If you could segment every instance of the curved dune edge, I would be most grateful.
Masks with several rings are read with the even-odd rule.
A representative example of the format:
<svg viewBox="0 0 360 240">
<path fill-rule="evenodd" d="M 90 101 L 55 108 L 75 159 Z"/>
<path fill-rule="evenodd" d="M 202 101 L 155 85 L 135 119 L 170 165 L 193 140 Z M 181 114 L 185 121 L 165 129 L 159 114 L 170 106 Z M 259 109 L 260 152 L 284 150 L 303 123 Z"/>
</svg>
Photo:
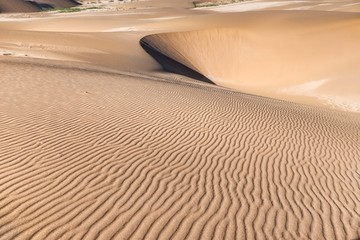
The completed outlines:
<svg viewBox="0 0 360 240">
<path fill-rule="evenodd" d="M 360 112 L 360 96 L 356 89 L 360 88 L 359 78 L 360 70 L 357 66 L 360 61 L 360 17 L 359 13 L 310 12 L 297 11 L 293 12 L 280 11 L 263 12 L 262 21 L 256 20 L 260 13 L 242 13 L 218 16 L 222 23 L 214 27 L 204 26 L 204 29 L 185 32 L 161 33 L 144 37 L 142 41 L 159 53 L 201 74 L 218 85 L 232 88 L 238 90 L 283 99 L 281 95 L 295 95 L 318 98 L 325 98 L 335 106 L 338 105 L 346 110 Z M 312 92 L 301 90 L 303 86 L 317 86 Z M 318 87 L 318 81 L 324 83 Z M 231 23 L 225 22 L 227 17 Z"/>
<path fill-rule="evenodd" d="M 141 38 L 140 43 L 141 47 L 150 55 L 162 66 L 164 70 L 186 76 L 192 78 L 197 79 L 197 80 L 209 83 L 213 83 L 212 81 L 200 73 L 169 57 L 165 55 L 158 51 L 146 42 L 146 38 Z"/>
<path fill-rule="evenodd" d="M 0 107 L 0 239 L 239 239 L 354 239 L 360 235 L 360 184 L 359 180 L 360 164 L 360 126 L 359 115 L 310 107 L 228 91 L 209 84 L 196 84 L 150 77 L 135 77 L 77 68 L 75 62 L 63 67 L 32 60 L 0 62 L 2 73 L 0 83 L 2 87 Z"/>
</svg>

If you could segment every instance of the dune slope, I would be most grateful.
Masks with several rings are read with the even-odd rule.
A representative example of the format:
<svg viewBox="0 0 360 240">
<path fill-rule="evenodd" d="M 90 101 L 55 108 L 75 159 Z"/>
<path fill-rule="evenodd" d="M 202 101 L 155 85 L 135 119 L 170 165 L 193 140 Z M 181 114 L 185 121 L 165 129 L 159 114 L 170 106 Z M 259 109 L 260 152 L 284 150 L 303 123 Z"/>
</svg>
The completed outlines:
<svg viewBox="0 0 360 240">
<path fill-rule="evenodd" d="M 40 11 L 44 8 L 64 8 L 73 7 L 77 5 L 79 5 L 79 3 L 73 0 L 36 0 L 32 1 L 20 0 L 0 0 L 0 13 L 16 13 L 35 12 Z"/>
<path fill-rule="evenodd" d="M 344 98 L 355 111 L 360 111 L 360 96 L 358 90 L 360 86 L 358 79 L 360 75 L 360 68 L 357 67 L 360 61 L 360 13 L 349 13 L 306 11 L 273 11 L 269 12 L 253 12 L 217 15 L 218 22 L 213 20 L 196 30 L 184 32 L 165 33 L 150 35 L 141 40 L 154 50 L 174 60 L 203 75 L 217 84 L 239 90 L 273 97 L 290 89 L 297 89 L 299 94 L 306 94 L 306 85 L 301 89 L 304 83 L 317 88 L 313 89 L 312 95 L 327 96 L 331 100 Z"/>
<path fill-rule="evenodd" d="M 73 7 L 79 5 L 79 3 L 73 0 L 37 0 L 35 1 L 39 4 L 46 4 L 53 7 L 54 8 L 66 8 Z"/>
<path fill-rule="evenodd" d="M 40 8 L 36 6 L 36 5 L 26 1 L 22 0 L 0 0 L 0 13 L 4 13 L 21 12 L 35 12 L 40 10 Z"/>
<path fill-rule="evenodd" d="M 3 57 L 0 61 L 1 72 L 0 111 L 0 239 L 146 239 L 352 239 L 360 236 L 360 161 L 360 123 L 358 114 L 327 110 L 228 91 L 213 85 L 135 75 L 124 75 L 89 69 L 83 65 L 11 59 Z"/>
</svg>

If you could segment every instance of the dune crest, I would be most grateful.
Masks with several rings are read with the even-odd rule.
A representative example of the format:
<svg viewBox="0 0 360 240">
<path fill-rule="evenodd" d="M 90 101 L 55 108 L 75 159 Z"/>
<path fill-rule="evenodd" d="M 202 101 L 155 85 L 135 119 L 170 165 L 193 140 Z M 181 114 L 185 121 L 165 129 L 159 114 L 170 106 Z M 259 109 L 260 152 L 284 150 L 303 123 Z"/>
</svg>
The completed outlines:
<svg viewBox="0 0 360 240">
<path fill-rule="evenodd" d="M 359 95 L 354 88 L 345 88 L 344 84 L 350 86 L 360 86 L 357 80 L 360 74 L 360 70 L 357 66 L 360 61 L 360 21 L 359 14 L 348 13 L 317 12 L 304 14 L 300 11 L 288 13 L 287 12 L 264 13 L 265 17 L 262 21 L 249 21 L 248 14 L 236 13 L 237 24 L 227 25 L 185 32 L 164 33 L 147 36 L 141 40 L 151 48 L 201 74 L 219 85 L 253 93 L 252 90 L 263 91 L 263 95 L 272 96 L 283 89 L 302 84 L 323 79 L 332 79 L 318 89 L 318 93 L 345 97 L 349 95 Z"/>
</svg>

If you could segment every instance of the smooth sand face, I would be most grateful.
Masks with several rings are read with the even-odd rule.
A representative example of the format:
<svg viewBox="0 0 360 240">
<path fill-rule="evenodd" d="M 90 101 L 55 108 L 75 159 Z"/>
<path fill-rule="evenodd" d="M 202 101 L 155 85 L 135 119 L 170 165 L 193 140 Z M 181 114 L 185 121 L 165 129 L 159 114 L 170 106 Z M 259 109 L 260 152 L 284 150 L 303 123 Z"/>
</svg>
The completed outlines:
<svg viewBox="0 0 360 240">
<path fill-rule="evenodd" d="M 219 85 L 276 98 L 283 94 L 291 94 L 323 98 L 327 98 L 333 105 L 350 110 L 360 112 L 360 84 L 358 80 L 360 75 L 360 68 L 356 67 L 360 64 L 360 18 L 359 13 L 351 13 L 304 11 L 273 11 L 263 12 L 228 14 L 224 16 L 217 14 L 217 18 L 227 18 L 227 23 L 217 23 L 213 16 L 203 16 L 208 19 L 209 29 L 186 32 L 157 34 L 144 38 L 145 42 L 161 53 L 177 61 L 202 74 Z"/>
<path fill-rule="evenodd" d="M 0 239 L 357 239 L 360 235 L 360 115 L 352 110 L 358 96 L 358 14 L 343 11 L 327 12 L 296 11 L 231 13 L 220 13 L 202 9 L 190 10 L 191 1 L 168 1 L 162 0 L 108 5 L 108 9 L 98 9 L 68 14 L 49 13 L 0 15 L 0 56 L 0 86 Z M 178 57 L 205 73 L 211 73 L 219 80 L 224 76 L 235 77 L 238 70 L 250 78 L 239 84 L 218 86 L 204 83 L 185 77 L 160 71 L 160 66 L 138 45 L 141 38 L 148 36 L 160 50 Z M 231 61 L 227 51 L 233 50 L 248 59 L 248 69 Z M 243 39 L 238 47 L 220 51 L 221 42 L 236 44 L 238 39 Z M 321 76 L 327 68 L 332 78 Z M 325 58 L 328 49 L 336 58 Z M 300 6 L 316 6 L 314 0 Z M 215 63 L 210 56 L 222 54 Z M 310 53 L 309 48 L 314 45 L 316 54 Z M 289 61 L 295 61 L 299 69 L 293 67 Z M 278 6 L 286 10 L 294 5 Z M 205 45 L 207 53 L 198 50 Z M 278 78 L 271 76 L 272 71 L 278 74 Z M 292 52 L 294 46 L 302 51 Z M 259 55 L 267 57 L 262 63 Z M 333 104 L 334 99 L 344 107 Z M 287 98 L 290 102 L 273 98 Z M 283 55 L 273 55 L 275 50 Z M 271 59 L 272 67 L 266 65 Z"/>
</svg>

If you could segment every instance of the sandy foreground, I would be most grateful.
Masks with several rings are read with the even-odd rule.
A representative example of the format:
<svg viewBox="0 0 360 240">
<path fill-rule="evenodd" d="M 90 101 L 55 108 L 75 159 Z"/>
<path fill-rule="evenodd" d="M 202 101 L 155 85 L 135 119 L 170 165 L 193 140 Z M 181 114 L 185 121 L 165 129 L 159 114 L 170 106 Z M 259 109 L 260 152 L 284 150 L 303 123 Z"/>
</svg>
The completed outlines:
<svg viewBox="0 0 360 240">
<path fill-rule="evenodd" d="M 356 239 L 360 237 L 360 69 L 360 25 L 359 4 L 355 1 L 255 1 L 208 8 L 192 9 L 191 1 L 154 0 L 110 5 L 74 13 L 50 13 L 0 14 L 0 239 Z M 210 84 L 184 76 L 163 71 L 160 66 L 138 43 L 142 39 L 155 51 L 211 79 L 216 84 Z"/>
</svg>

